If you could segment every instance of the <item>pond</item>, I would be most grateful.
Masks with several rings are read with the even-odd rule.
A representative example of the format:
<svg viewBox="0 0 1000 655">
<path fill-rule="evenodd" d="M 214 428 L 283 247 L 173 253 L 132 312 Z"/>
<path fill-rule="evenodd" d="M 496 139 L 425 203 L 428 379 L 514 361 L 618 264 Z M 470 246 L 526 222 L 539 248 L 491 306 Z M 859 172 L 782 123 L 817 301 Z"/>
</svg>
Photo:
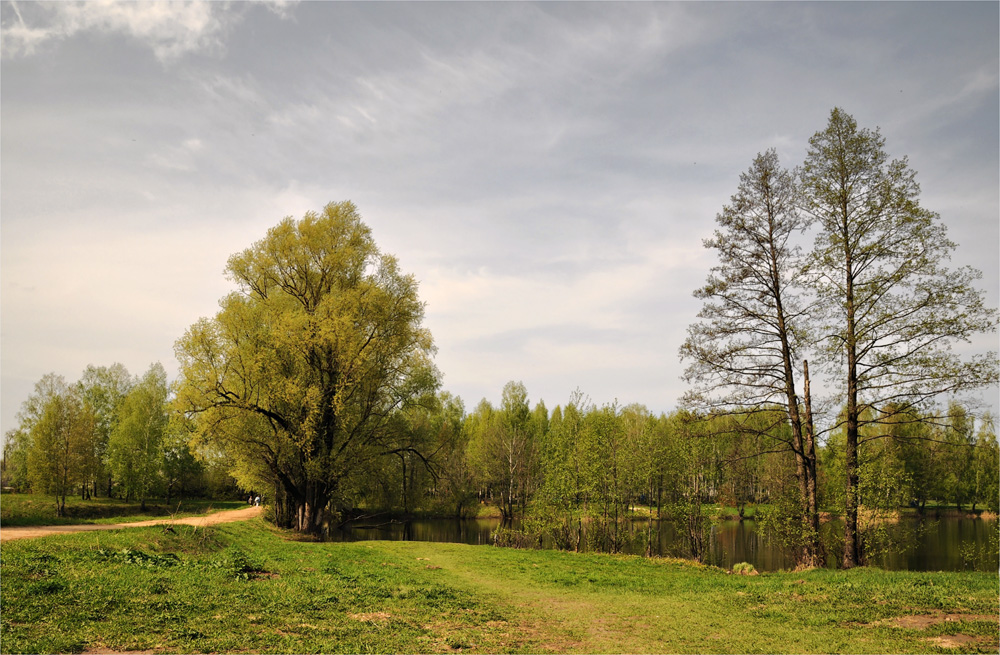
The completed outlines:
<svg viewBox="0 0 1000 655">
<path fill-rule="evenodd" d="M 873 565 L 892 570 L 939 571 L 964 570 L 997 571 L 999 565 L 997 557 L 997 521 L 993 519 L 977 519 L 954 516 L 943 516 L 939 518 L 904 518 L 885 527 L 906 545 L 902 552 L 897 551 L 872 558 Z M 419 519 L 378 525 L 357 526 L 330 535 L 331 541 L 396 540 L 442 542 L 482 545 L 493 544 L 491 534 L 501 524 L 499 519 Z M 738 562 L 749 562 L 762 572 L 794 568 L 794 560 L 758 530 L 754 520 L 718 522 L 712 525 L 707 547 L 706 563 L 727 568 Z M 660 525 L 657 555 L 677 553 L 678 537 L 672 523 L 664 521 Z M 823 524 L 825 541 L 833 540 L 842 529 L 842 522 L 831 521 Z M 828 563 L 833 567 L 839 558 L 839 549 Z M 636 522 L 636 529 L 646 531 L 646 522 Z"/>
</svg>

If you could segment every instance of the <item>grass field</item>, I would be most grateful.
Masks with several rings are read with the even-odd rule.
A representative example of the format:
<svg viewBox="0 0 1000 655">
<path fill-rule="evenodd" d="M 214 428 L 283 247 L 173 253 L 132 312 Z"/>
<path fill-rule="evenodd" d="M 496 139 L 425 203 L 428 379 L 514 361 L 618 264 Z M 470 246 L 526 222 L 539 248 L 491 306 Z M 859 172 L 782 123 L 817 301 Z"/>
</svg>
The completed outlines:
<svg viewBox="0 0 1000 655">
<path fill-rule="evenodd" d="M 162 499 L 151 499 L 146 501 L 146 511 L 142 510 L 139 503 L 110 498 L 97 498 L 83 500 L 76 496 L 66 498 L 66 517 L 56 517 L 56 497 L 38 494 L 19 494 L 5 493 L 0 496 L 0 526 L 34 526 L 133 522 L 172 516 L 180 518 L 226 509 L 237 509 L 248 506 L 245 501 L 227 501 L 192 499 L 172 500 L 169 505 Z"/>
<path fill-rule="evenodd" d="M 998 652 L 998 575 L 982 573 L 917 573 L 874 570 L 786 572 L 744 577 L 680 561 L 416 542 L 317 543 L 298 541 L 258 520 L 208 528 L 142 528 L 10 542 L 0 550 L 0 649 L 3 653 L 110 651 L 218 652 L 819 652 Z"/>
</svg>

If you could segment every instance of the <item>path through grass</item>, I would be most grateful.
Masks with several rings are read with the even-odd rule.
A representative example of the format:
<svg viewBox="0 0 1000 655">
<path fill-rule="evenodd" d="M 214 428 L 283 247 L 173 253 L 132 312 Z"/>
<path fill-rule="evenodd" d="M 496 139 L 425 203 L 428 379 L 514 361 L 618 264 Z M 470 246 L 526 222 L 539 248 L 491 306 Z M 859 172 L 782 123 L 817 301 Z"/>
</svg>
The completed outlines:
<svg viewBox="0 0 1000 655">
<path fill-rule="evenodd" d="M 225 509 L 239 509 L 247 506 L 246 501 L 228 501 L 193 499 L 175 499 L 168 503 L 162 499 L 151 499 L 147 501 L 145 510 L 141 509 L 140 503 L 111 498 L 95 498 L 83 500 L 78 497 L 68 497 L 66 507 L 67 516 L 56 517 L 56 497 L 47 495 L 3 493 L 0 497 L 0 527 L 113 523 L 139 521 L 168 517 L 182 518 Z"/>
</svg>

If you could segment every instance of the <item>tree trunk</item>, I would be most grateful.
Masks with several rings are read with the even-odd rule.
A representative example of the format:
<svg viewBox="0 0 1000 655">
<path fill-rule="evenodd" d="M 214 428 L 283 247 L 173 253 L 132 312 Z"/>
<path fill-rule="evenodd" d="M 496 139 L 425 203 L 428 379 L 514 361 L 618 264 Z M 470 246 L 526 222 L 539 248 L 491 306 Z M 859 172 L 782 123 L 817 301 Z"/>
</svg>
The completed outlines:
<svg viewBox="0 0 1000 655">
<path fill-rule="evenodd" d="M 401 478 L 402 484 L 402 501 L 404 512 L 404 514 L 408 514 L 407 482 L 407 467 L 404 453 L 397 453 L 400 459 L 402 470 Z"/>
<path fill-rule="evenodd" d="M 858 504 L 858 485 L 859 481 L 857 469 L 857 435 L 856 426 L 853 435 L 849 427 L 845 455 L 846 488 L 845 499 L 845 513 L 844 546 L 842 566 L 846 569 L 859 565 Z"/>
<path fill-rule="evenodd" d="M 782 282 L 777 251 L 775 247 L 772 222 L 771 245 L 771 283 L 775 293 L 775 304 L 783 367 L 788 417 L 792 428 L 792 447 L 796 468 L 796 477 L 799 489 L 799 517 L 801 534 L 800 545 L 796 558 L 800 566 L 813 567 L 817 565 L 817 554 L 812 533 L 812 508 L 810 502 L 810 465 L 808 459 L 804 427 L 795 386 L 792 352 L 781 293 Z M 808 398 L 808 371 L 806 367 L 805 373 L 805 393 Z"/>
<path fill-rule="evenodd" d="M 858 504 L 858 456 L 857 452 L 859 432 L 858 384 L 857 365 L 857 345 L 855 329 L 855 315 L 852 259 L 850 249 L 846 247 L 849 232 L 847 225 L 848 210 L 845 206 L 843 210 L 845 237 L 846 299 L 846 317 L 847 397 L 845 463 L 846 480 L 844 548 L 842 562 L 843 568 L 848 569 L 859 565 Z"/>
<path fill-rule="evenodd" d="M 318 535 L 323 532 L 324 513 L 332 492 L 325 484 L 322 488 L 316 483 L 307 483 L 304 494 L 295 489 L 285 493 L 293 505 L 291 509 L 295 520 L 295 531 Z"/>
<path fill-rule="evenodd" d="M 810 553 L 812 561 L 810 565 L 816 567 L 824 566 L 825 557 L 820 539 L 819 526 L 819 517 L 817 491 L 817 461 L 815 445 L 815 431 L 812 412 L 811 399 L 811 388 L 808 364 L 808 360 L 803 360 L 804 382 L 804 416 L 803 427 L 805 470 L 807 478 L 807 490 L 809 543 Z"/>
</svg>

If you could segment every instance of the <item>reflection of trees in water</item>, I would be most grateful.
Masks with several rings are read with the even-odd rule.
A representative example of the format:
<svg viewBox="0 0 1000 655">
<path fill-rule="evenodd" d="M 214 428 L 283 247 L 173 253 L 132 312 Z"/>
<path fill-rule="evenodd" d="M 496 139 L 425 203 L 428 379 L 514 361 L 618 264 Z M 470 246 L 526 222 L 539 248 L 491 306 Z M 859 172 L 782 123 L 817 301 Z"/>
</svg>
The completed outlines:
<svg viewBox="0 0 1000 655">
<path fill-rule="evenodd" d="M 974 519 L 947 516 L 936 519 L 905 518 L 885 526 L 891 533 L 891 542 L 901 546 L 897 551 L 879 553 L 872 557 L 871 565 L 897 570 L 994 570 L 998 556 L 998 522 L 994 519 Z M 391 540 L 422 541 L 487 545 L 494 544 L 491 535 L 502 523 L 499 519 L 422 519 L 387 523 L 376 527 L 357 527 L 332 533 L 331 541 Z M 728 568 L 739 562 L 749 562 L 759 571 L 790 569 L 795 566 L 794 557 L 758 529 L 753 520 L 717 522 L 710 526 L 705 564 Z M 684 542 L 673 523 L 663 520 L 654 530 L 659 535 L 652 550 L 655 556 L 683 556 Z M 640 555 L 645 553 L 647 526 L 645 519 L 631 522 L 629 546 L 624 552 Z M 821 532 L 825 547 L 836 553 L 843 533 L 843 521 L 832 520 L 822 523 Z M 508 529 L 520 530 L 520 521 L 503 522 Z M 551 543 L 543 539 L 542 547 L 551 547 Z M 585 533 L 578 543 L 587 544 Z"/>
</svg>

